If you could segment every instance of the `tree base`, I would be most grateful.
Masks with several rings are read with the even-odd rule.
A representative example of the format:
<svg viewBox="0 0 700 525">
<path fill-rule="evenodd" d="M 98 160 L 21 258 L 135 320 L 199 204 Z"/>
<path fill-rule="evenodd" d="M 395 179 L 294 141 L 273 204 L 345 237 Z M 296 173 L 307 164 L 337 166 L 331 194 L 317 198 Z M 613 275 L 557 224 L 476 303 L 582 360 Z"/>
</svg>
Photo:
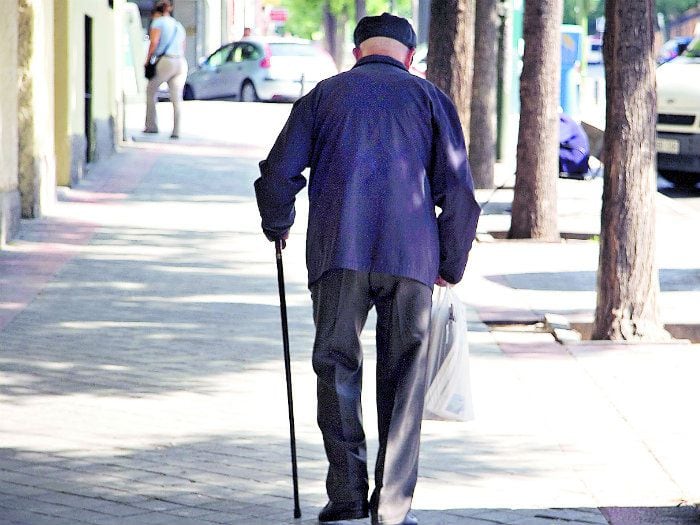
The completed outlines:
<svg viewBox="0 0 700 525">
<path fill-rule="evenodd" d="M 604 327 L 600 327 L 594 326 L 591 340 L 630 341 L 634 341 L 648 343 L 664 343 L 669 341 L 673 338 L 670 333 L 664 329 L 663 325 L 653 322 L 641 320 L 627 319 L 614 319 L 610 326 Z"/>
<path fill-rule="evenodd" d="M 530 240 L 544 242 L 557 243 L 561 242 L 562 238 L 559 232 L 547 233 L 528 231 L 515 231 L 511 228 L 507 234 L 507 239 L 514 240 Z"/>
</svg>

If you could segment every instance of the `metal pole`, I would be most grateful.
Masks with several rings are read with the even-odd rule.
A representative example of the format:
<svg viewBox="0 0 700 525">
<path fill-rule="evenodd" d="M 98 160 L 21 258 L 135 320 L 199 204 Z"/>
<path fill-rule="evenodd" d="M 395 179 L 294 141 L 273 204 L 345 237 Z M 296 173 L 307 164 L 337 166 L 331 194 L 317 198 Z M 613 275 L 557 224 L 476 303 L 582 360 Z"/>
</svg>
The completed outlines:
<svg viewBox="0 0 700 525">
<path fill-rule="evenodd" d="M 282 241 L 278 239 L 275 243 L 277 268 L 278 272 L 278 284 L 280 299 L 280 307 L 283 339 L 283 343 L 285 370 L 289 419 L 293 485 L 294 505 L 294 518 L 301 518 L 301 512 L 299 503 L 295 429 L 292 390 L 292 384 L 290 354 L 285 290 L 282 257 Z"/>
</svg>

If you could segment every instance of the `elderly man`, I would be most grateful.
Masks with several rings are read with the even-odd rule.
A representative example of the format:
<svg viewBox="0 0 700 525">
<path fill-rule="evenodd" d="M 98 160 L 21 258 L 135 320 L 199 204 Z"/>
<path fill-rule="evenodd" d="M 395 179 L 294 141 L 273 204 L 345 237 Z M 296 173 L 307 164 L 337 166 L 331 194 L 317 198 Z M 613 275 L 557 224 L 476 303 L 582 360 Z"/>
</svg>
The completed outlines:
<svg viewBox="0 0 700 525">
<path fill-rule="evenodd" d="M 316 333 L 312 361 L 317 377 L 318 419 L 329 464 L 326 483 L 329 502 L 319 514 L 320 523 L 363 518 L 371 512 L 373 525 L 417 524 L 410 508 L 417 477 L 421 421 L 425 388 L 426 348 L 433 284 L 443 286 L 461 281 L 480 211 L 475 199 L 461 126 L 452 101 L 434 85 L 407 72 L 415 52 L 416 35 L 407 20 L 386 14 L 361 19 L 354 33 L 356 65 L 351 70 L 324 81 L 294 105 L 290 117 L 265 161 L 260 162 L 261 176 L 254 184 L 264 232 L 269 239 L 284 242 L 295 219 L 295 195 L 307 184 L 301 171 L 310 166 L 307 247 L 308 282 L 311 292 Z M 363 358 L 359 336 L 371 308 L 376 307 L 378 454 L 375 466 L 375 487 L 369 502 L 366 444 L 362 422 L 361 393 Z"/>
</svg>

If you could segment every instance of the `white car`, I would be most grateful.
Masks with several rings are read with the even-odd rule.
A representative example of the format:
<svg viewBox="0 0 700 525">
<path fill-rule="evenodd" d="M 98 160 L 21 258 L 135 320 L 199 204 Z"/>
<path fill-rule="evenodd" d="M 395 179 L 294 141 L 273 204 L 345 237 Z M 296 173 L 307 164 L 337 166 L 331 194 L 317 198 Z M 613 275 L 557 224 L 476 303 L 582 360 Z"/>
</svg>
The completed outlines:
<svg viewBox="0 0 700 525">
<path fill-rule="evenodd" d="M 659 173 L 665 178 L 679 186 L 694 187 L 700 180 L 700 39 L 692 41 L 683 55 L 658 67 L 656 71 L 657 93 L 657 165 Z"/>
<path fill-rule="evenodd" d="M 250 37 L 224 45 L 202 61 L 199 67 L 188 74 L 183 96 L 186 100 L 231 97 L 244 101 L 293 101 L 308 93 L 320 81 L 336 74 L 338 70 L 331 56 L 309 40 L 273 37 L 265 38 Z"/>
</svg>

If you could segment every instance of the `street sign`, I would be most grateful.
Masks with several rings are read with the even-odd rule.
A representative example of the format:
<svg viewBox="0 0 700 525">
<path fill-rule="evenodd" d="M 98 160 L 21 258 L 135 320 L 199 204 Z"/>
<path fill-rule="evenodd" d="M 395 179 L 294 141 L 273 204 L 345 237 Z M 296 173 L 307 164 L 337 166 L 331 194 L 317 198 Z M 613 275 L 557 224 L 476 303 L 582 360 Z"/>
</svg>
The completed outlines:
<svg viewBox="0 0 700 525">
<path fill-rule="evenodd" d="M 286 22 L 288 19 L 288 10 L 284 8 L 273 8 L 270 12 L 270 20 L 276 22 Z"/>
</svg>

